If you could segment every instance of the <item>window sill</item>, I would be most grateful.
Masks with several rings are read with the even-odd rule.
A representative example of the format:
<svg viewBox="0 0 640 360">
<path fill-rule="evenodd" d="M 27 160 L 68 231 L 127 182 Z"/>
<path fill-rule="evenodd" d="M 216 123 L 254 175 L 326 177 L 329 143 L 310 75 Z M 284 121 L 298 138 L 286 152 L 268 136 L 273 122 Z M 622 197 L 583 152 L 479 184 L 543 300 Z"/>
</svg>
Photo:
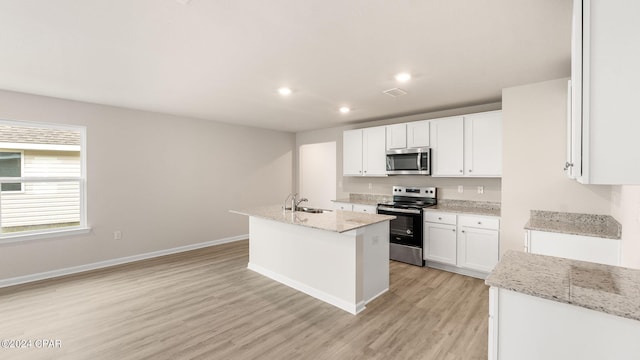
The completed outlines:
<svg viewBox="0 0 640 360">
<path fill-rule="evenodd" d="M 4 244 L 20 242 L 34 240 L 50 238 L 66 236 L 71 236 L 87 234 L 91 231 L 91 227 L 73 227 L 75 228 L 60 230 L 53 230 L 45 232 L 35 232 L 16 234 L 6 235 L 0 235 L 0 245 Z"/>
</svg>

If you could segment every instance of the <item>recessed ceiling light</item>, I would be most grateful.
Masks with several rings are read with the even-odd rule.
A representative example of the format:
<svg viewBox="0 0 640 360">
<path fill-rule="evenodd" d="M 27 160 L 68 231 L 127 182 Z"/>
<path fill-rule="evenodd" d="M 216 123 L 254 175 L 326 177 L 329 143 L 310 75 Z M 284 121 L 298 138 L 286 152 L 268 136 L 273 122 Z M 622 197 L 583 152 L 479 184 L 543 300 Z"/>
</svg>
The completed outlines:
<svg viewBox="0 0 640 360">
<path fill-rule="evenodd" d="M 279 94 L 285 96 L 291 95 L 292 91 L 290 88 L 285 87 L 282 87 L 278 89 Z"/>
<path fill-rule="evenodd" d="M 400 82 L 405 82 L 411 79 L 411 75 L 408 73 L 400 73 L 395 75 L 395 79 Z"/>
<path fill-rule="evenodd" d="M 340 107 L 339 111 L 344 114 L 348 113 L 350 112 L 350 108 L 345 106 L 341 107 Z"/>
</svg>

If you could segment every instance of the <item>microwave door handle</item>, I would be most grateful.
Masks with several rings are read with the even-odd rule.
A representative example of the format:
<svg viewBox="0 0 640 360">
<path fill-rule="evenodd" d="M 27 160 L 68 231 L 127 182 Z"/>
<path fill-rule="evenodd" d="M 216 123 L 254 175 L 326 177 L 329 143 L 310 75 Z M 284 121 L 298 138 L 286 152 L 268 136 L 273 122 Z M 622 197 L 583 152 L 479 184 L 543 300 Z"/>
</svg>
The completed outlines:
<svg viewBox="0 0 640 360">
<path fill-rule="evenodd" d="M 418 153 L 417 154 L 417 169 L 418 171 L 422 170 L 421 161 L 422 163 L 421 159 L 422 157 L 420 152 Z"/>
</svg>

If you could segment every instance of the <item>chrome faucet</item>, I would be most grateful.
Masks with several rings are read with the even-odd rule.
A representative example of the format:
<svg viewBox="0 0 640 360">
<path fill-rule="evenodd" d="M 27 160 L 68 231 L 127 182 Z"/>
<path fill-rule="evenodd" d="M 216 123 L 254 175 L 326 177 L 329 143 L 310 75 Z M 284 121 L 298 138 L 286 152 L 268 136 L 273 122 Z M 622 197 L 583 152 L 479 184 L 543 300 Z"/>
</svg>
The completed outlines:
<svg viewBox="0 0 640 360">
<path fill-rule="evenodd" d="M 283 210 L 290 210 L 295 211 L 296 203 L 295 204 L 296 200 L 297 193 L 289 193 L 287 197 L 284 202 Z M 288 202 L 291 197 L 291 206 L 289 207 L 287 207 L 287 202 Z"/>
<path fill-rule="evenodd" d="M 304 202 L 308 202 L 308 199 L 307 198 L 303 198 L 301 199 L 296 202 L 295 203 L 294 211 L 297 210 L 297 209 L 300 204 L 300 203 Z M 294 199 L 295 201 L 295 198 Z"/>
<path fill-rule="evenodd" d="M 309 200 L 306 198 L 302 198 L 299 200 L 297 200 L 298 193 L 290 193 L 285 200 L 283 210 L 290 210 L 293 212 L 295 212 L 299 205 L 303 202 L 307 202 Z M 287 203 L 291 198 L 291 206 L 287 208 Z"/>
</svg>

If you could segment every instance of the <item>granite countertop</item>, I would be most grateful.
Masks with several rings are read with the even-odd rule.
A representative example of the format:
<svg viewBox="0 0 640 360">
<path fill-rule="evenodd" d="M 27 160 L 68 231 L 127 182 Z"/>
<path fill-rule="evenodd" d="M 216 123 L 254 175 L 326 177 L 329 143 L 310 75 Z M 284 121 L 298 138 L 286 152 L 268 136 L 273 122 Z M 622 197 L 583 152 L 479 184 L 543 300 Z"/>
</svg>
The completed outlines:
<svg viewBox="0 0 640 360">
<path fill-rule="evenodd" d="M 571 213 L 531 210 L 530 218 L 524 229 L 568 234 L 588 236 L 613 239 L 621 239 L 621 225 L 613 217 L 606 215 L 599 215 Z"/>
<path fill-rule="evenodd" d="M 423 209 L 426 211 L 438 211 L 456 213 L 500 217 L 501 215 L 500 203 L 492 202 L 471 201 L 461 200 L 451 200 L 443 199 L 438 201 L 438 205 Z"/>
<path fill-rule="evenodd" d="M 640 270 L 626 268 L 514 251 L 507 251 L 485 282 L 488 285 L 550 300 L 574 305 L 618 316 L 640 321 Z"/>
<path fill-rule="evenodd" d="M 349 194 L 349 198 L 345 198 L 333 200 L 334 202 L 355 204 L 364 205 L 376 205 L 380 203 L 385 203 L 392 202 L 393 197 L 389 195 L 371 194 L 354 194 Z"/>
<path fill-rule="evenodd" d="M 282 210 L 282 206 L 273 205 L 240 210 L 229 210 L 233 213 L 277 221 L 284 223 L 324 230 L 341 233 L 364 227 L 370 225 L 395 219 L 395 216 L 372 214 L 338 210 L 315 214 L 298 211 Z"/>
</svg>

